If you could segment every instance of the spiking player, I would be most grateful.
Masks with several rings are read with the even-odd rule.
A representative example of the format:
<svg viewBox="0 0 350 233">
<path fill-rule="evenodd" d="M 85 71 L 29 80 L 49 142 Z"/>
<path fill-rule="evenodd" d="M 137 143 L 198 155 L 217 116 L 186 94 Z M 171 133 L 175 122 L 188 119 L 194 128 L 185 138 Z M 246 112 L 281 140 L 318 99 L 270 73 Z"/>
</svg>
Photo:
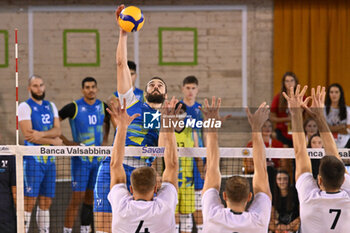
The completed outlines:
<svg viewBox="0 0 350 233">
<path fill-rule="evenodd" d="M 271 210 L 271 195 L 266 167 L 265 148 L 261 133 L 261 127 L 268 118 L 269 110 L 264 102 L 252 116 L 248 108 L 247 111 L 248 119 L 252 129 L 253 150 L 254 170 L 253 183 L 254 199 L 247 212 L 246 210 L 247 203 L 251 200 L 250 186 L 247 179 L 239 176 L 234 176 L 226 181 L 225 190 L 223 193 L 223 197 L 226 202 L 228 208 L 224 208 L 219 196 L 219 192 L 221 183 L 220 165 L 220 159 L 218 143 L 218 133 L 211 128 L 207 133 L 207 169 L 204 186 L 202 193 L 203 219 L 204 221 L 203 228 L 203 232 L 210 233 L 230 233 L 234 232 L 245 233 L 264 233 L 268 232 L 268 228 Z M 217 105 L 214 96 L 210 109 L 207 100 L 205 100 L 205 109 L 202 110 L 205 119 L 211 118 L 219 119 L 219 110 L 222 99 L 219 99 Z"/>
<path fill-rule="evenodd" d="M 111 189 L 108 198 L 111 204 L 113 213 L 112 232 L 115 233 L 145 232 L 162 233 L 175 233 L 175 220 L 174 213 L 177 202 L 177 191 L 178 159 L 174 128 L 166 129 L 161 129 L 161 137 L 165 145 L 164 157 L 165 165 L 165 169 L 163 173 L 163 184 L 157 193 L 156 177 L 156 171 L 152 168 L 147 166 L 136 168 L 131 175 L 131 184 L 130 189 L 132 196 L 129 192 L 126 185 L 127 181 L 127 175 L 123 163 L 125 151 L 124 143 L 127 136 L 128 126 L 136 117 L 141 115 L 139 113 L 135 114 L 130 117 L 125 109 L 126 103 L 125 98 L 122 110 L 119 101 L 116 107 L 112 106 L 110 113 L 118 126 L 117 134 L 115 138 L 110 167 L 111 167 L 111 181 L 110 185 Z M 173 98 L 169 103 L 166 101 L 162 110 L 162 117 L 176 114 L 175 105 L 177 101 Z M 153 197 L 156 192 L 157 196 Z"/>
<path fill-rule="evenodd" d="M 97 85 L 97 81 L 92 77 L 85 77 L 82 82 L 82 91 L 83 97 L 64 106 L 59 112 L 60 120 L 65 120 L 68 116 L 72 132 L 73 142 L 68 140 L 65 136 L 61 135 L 64 145 L 78 145 L 95 146 L 108 145 L 108 138 L 110 117 L 108 112 L 106 111 L 107 105 L 103 102 L 97 99 L 96 96 L 98 90 Z M 71 233 L 75 219 L 81 204 L 83 202 L 80 219 L 81 221 L 81 233 L 89 233 L 93 222 L 93 191 L 96 181 L 97 172 L 102 157 L 82 156 L 84 157 L 71 157 L 71 164 L 72 188 L 73 191 L 70 202 L 65 214 L 64 233 Z"/>
<path fill-rule="evenodd" d="M 61 132 L 57 109 L 54 103 L 49 101 L 45 100 L 45 86 L 42 78 L 38 75 L 34 75 L 29 78 L 28 89 L 30 97 L 27 101 L 23 102 L 19 105 L 18 112 L 19 125 L 25 138 L 25 145 L 31 146 L 38 145 L 62 145 L 62 141 L 59 137 Z M 55 185 L 56 173 L 55 158 L 51 156 L 24 156 L 24 200 L 25 208 L 24 216 L 26 233 L 28 233 L 32 210 L 38 196 L 39 202 L 36 216 L 39 233 L 48 233 L 50 226 L 50 216 L 49 209 L 52 203 L 52 199 L 55 195 Z"/>
<path fill-rule="evenodd" d="M 295 173 L 296 179 L 296 186 L 298 193 L 300 204 L 300 211 L 301 233 L 313 233 L 317 232 L 328 233 L 340 233 L 349 232 L 350 226 L 350 178 L 340 157 L 332 134 L 328 127 L 324 114 L 325 88 L 317 87 L 317 92 L 313 87 L 311 91 L 312 95 L 303 102 L 303 97 L 307 89 L 307 85 L 300 91 L 300 85 L 298 85 L 295 91 L 291 88 L 289 94 L 283 93 L 283 95 L 287 100 L 292 119 L 293 135 L 293 140 L 296 162 L 296 169 Z M 311 161 L 307 153 L 305 135 L 303 128 L 303 108 L 315 119 L 323 142 L 326 156 L 321 159 L 317 181 L 313 177 L 312 172 Z M 312 98 L 312 103 L 311 108 L 307 107 L 307 102 Z"/>
<path fill-rule="evenodd" d="M 137 113 L 141 115 L 133 120 L 133 121 L 128 127 L 125 144 L 127 146 L 158 146 L 158 129 L 144 128 L 142 116 L 144 112 L 155 112 L 155 109 L 159 109 L 166 98 L 166 94 L 167 90 L 165 82 L 161 78 L 157 77 L 152 78 L 147 84 L 145 90 L 145 96 L 146 100 L 144 104 L 138 100 L 133 92 L 132 82 L 127 62 L 127 33 L 120 28 L 119 41 L 116 54 L 117 70 L 117 89 L 120 100 L 126 99 L 126 106 L 128 114 L 131 115 Z M 94 204 L 95 220 L 98 233 L 105 232 L 110 232 L 111 226 L 111 214 L 112 210 L 107 198 L 110 188 L 110 157 L 107 157 L 101 164 L 98 173 L 96 185 L 94 191 Z M 130 176 L 132 171 L 136 168 L 146 166 L 150 166 L 155 158 L 129 157 L 124 162 L 124 168 L 127 175 L 127 187 L 130 187 Z M 116 19 L 118 19 L 120 12 L 125 8 L 124 4 L 118 7 L 116 14 Z M 113 124 L 116 125 L 115 121 Z"/>
</svg>

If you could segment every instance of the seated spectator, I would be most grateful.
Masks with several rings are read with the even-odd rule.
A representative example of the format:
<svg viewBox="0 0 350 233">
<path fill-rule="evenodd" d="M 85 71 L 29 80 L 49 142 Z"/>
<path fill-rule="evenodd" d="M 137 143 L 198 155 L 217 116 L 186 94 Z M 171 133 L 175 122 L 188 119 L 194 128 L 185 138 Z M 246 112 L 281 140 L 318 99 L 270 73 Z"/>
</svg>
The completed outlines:
<svg viewBox="0 0 350 233">
<path fill-rule="evenodd" d="M 323 148 L 323 143 L 319 133 L 315 133 L 317 134 L 312 135 L 309 140 L 307 147 L 310 148 L 318 149 Z M 319 172 L 320 160 L 321 159 L 311 159 L 312 169 L 313 176 L 316 180 Z"/>
<path fill-rule="evenodd" d="M 294 91 L 298 84 L 298 80 L 296 76 L 293 72 L 287 72 L 283 75 L 282 82 L 281 91 L 276 95 L 274 97 L 271 104 L 271 113 L 270 118 L 272 122 L 276 124 L 276 138 L 284 144 L 288 145 L 289 147 L 293 147 L 292 139 L 292 135 L 288 132 L 291 132 L 291 118 L 289 114 L 288 106 L 287 105 L 287 101 L 283 98 L 282 93 L 284 92 L 288 94 L 291 87 L 294 87 Z"/>
<path fill-rule="evenodd" d="M 310 138 L 315 134 L 318 133 L 318 128 L 316 122 L 313 118 L 310 117 L 306 119 L 304 123 L 304 130 L 306 138 L 306 142 L 308 143 Z"/>
<path fill-rule="evenodd" d="M 272 202 L 271 219 L 270 218 L 269 230 L 274 233 L 287 233 L 296 232 L 299 228 L 300 223 L 299 212 L 299 204 L 297 192 L 294 185 L 290 185 L 290 179 L 289 175 L 286 171 L 282 170 L 278 170 L 276 176 L 276 181 L 274 187 Z"/>
<path fill-rule="evenodd" d="M 326 94 L 325 105 L 325 113 L 326 119 L 330 129 L 333 134 L 338 148 L 350 148 L 350 141 L 349 143 L 350 136 L 349 131 L 350 133 L 350 107 L 346 106 L 343 88 L 340 84 L 334 83 L 329 86 Z"/>
</svg>

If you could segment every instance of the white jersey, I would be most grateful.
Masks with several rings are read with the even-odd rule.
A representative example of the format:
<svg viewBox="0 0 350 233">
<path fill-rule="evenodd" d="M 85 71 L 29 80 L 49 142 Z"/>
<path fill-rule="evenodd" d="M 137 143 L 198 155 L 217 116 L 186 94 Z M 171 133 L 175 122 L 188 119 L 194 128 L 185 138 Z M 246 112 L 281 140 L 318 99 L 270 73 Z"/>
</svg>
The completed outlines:
<svg viewBox="0 0 350 233">
<path fill-rule="evenodd" d="M 339 119 L 339 108 L 336 108 L 330 107 L 330 111 L 328 115 L 326 113 L 326 107 L 324 110 L 325 115 L 327 123 L 332 126 L 341 125 L 341 124 L 350 125 L 350 107 L 348 106 L 346 106 L 347 116 L 347 118 L 342 120 Z M 350 138 L 350 134 L 349 133 L 345 134 L 342 134 L 338 133 L 335 139 L 336 144 L 338 148 L 344 148 Z"/>
<path fill-rule="evenodd" d="M 176 188 L 171 183 L 163 182 L 161 187 L 153 201 L 133 200 L 132 196 L 129 192 L 125 184 L 115 184 L 108 195 L 108 199 L 112 208 L 112 233 L 139 233 L 143 232 L 156 233 L 175 233 L 175 210 L 178 200 Z"/>
<path fill-rule="evenodd" d="M 313 173 L 303 173 L 298 179 L 296 183 L 300 204 L 301 233 L 345 233 L 350 232 L 350 176 L 345 173 L 345 181 L 341 188 L 341 191 L 336 193 L 329 193 L 320 190 L 312 174 Z"/>
<path fill-rule="evenodd" d="M 219 196 L 219 192 L 215 188 L 211 188 L 206 191 L 202 196 L 202 204 L 203 222 L 204 220 L 203 228 L 203 232 L 208 233 L 264 233 L 268 232 L 268 227 L 270 219 L 271 211 L 271 200 L 267 194 L 260 192 L 255 195 L 252 203 L 248 210 L 242 213 L 236 213 L 229 209 L 224 207 Z"/>
</svg>

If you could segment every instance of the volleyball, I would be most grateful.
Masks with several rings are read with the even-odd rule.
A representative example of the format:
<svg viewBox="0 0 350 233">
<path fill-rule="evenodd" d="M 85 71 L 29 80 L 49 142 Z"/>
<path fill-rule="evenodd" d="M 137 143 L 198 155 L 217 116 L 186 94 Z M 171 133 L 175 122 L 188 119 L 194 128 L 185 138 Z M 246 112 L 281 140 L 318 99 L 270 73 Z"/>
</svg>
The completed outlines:
<svg viewBox="0 0 350 233">
<path fill-rule="evenodd" d="M 132 32 L 139 31 L 143 26 L 145 20 L 142 12 L 138 7 L 133 6 L 129 6 L 121 11 L 121 12 L 118 19 L 119 24 L 122 29 L 127 32 Z"/>
</svg>

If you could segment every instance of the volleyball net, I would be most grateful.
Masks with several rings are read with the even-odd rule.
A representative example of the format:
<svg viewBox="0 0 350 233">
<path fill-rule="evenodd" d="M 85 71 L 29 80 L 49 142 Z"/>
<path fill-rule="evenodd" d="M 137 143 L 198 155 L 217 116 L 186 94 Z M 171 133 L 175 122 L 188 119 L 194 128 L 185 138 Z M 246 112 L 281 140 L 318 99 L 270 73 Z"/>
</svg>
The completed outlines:
<svg viewBox="0 0 350 233">
<path fill-rule="evenodd" d="M 96 214 L 110 212 L 104 198 L 109 194 L 109 166 L 102 168 L 103 163 L 111 155 L 112 147 L 60 146 L 21 146 L 5 145 L 0 147 L 0 156 L 16 156 L 16 164 L 17 194 L 16 196 L 18 232 L 25 232 L 24 228 L 25 212 L 31 212 L 29 232 L 38 232 L 37 207 L 40 203 L 37 199 L 35 206 L 30 207 L 29 197 L 43 196 L 52 198 L 52 203 L 49 207 L 49 224 L 50 232 L 63 232 L 64 225 L 76 232 L 82 232 L 80 229 L 82 224 L 89 224 L 88 232 L 96 232 L 98 227 L 105 226 L 110 226 L 110 219 L 105 217 L 97 219 Z M 179 162 L 179 203 L 177 209 L 177 221 L 181 230 L 187 232 L 198 232 L 196 228 L 202 225 L 200 197 L 200 190 L 202 189 L 206 170 L 205 166 L 206 148 L 178 148 Z M 254 173 L 252 159 L 252 148 L 220 148 L 220 168 L 222 176 L 221 195 L 225 187 L 225 181 L 232 176 L 237 175 L 245 177 L 251 182 Z M 165 149 L 161 147 L 125 147 L 125 171 L 131 173 L 132 169 L 157 161 L 154 166 L 160 178 L 164 169 L 164 163 L 163 158 Z M 270 186 L 273 194 L 276 187 L 276 175 L 278 170 L 285 170 L 290 184 L 294 184 L 294 150 L 285 148 L 266 148 L 266 154 Z M 308 153 L 313 162 L 313 166 L 318 166 L 317 161 L 324 156 L 324 149 L 308 149 Z M 339 149 L 339 153 L 346 163 L 350 156 L 350 149 Z M 94 222 L 92 219 L 94 211 Z M 85 195 L 80 194 L 85 191 Z"/>
</svg>

